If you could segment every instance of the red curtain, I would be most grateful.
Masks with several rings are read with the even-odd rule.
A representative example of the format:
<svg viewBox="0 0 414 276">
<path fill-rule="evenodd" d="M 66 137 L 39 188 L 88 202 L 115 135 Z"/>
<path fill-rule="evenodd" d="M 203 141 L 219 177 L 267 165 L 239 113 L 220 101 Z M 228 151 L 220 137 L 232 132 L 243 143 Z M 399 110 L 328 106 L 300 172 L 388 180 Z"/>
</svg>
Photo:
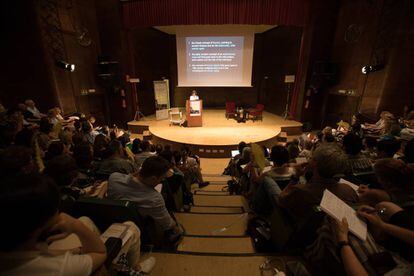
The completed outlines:
<svg viewBox="0 0 414 276">
<path fill-rule="evenodd" d="M 306 12 L 310 0 L 138 0 L 134 1 L 121 1 L 124 27 L 129 28 L 169 25 L 213 24 L 251 24 L 255 25 L 260 24 L 293 26 L 303 26 L 305 22 Z"/>
</svg>

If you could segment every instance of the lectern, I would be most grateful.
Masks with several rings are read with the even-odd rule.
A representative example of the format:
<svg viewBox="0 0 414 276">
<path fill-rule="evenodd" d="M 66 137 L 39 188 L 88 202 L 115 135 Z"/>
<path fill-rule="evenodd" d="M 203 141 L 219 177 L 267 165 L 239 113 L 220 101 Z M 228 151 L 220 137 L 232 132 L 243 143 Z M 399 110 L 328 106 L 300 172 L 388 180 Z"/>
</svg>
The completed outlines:
<svg viewBox="0 0 414 276">
<path fill-rule="evenodd" d="M 187 100 L 186 103 L 186 114 L 187 126 L 190 127 L 201 127 L 202 125 L 202 100 L 196 100 L 190 101 L 192 100 Z"/>
</svg>

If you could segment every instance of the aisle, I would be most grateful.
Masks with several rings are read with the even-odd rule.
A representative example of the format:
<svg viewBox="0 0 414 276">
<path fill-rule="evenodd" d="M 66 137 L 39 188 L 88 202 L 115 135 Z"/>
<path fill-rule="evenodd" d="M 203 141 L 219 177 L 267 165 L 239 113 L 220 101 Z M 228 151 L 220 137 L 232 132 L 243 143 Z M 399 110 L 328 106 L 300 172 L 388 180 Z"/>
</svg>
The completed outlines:
<svg viewBox="0 0 414 276">
<path fill-rule="evenodd" d="M 175 213 L 176 218 L 183 226 L 186 233 L 176 252 L 170 253 L 153 253 L 158 263 L 151 275 L 185 276 L 200 275 L 228 276 L 232 275 L 245 276 L 262 275 L 258 267 L 269 257 L 256 254 L 250 237 L 246 235 L 248 216 L 248 204 L 242 196 L 230 195 L 225 188 L 230 177 L 220 175 L 229 159 L 200 159 L 204 181 L 210 181 L 210 185 L 200 189 L 196 184 L 191 188 L 194 195 L 194 205 L 189 213 Z"/>
</svg>

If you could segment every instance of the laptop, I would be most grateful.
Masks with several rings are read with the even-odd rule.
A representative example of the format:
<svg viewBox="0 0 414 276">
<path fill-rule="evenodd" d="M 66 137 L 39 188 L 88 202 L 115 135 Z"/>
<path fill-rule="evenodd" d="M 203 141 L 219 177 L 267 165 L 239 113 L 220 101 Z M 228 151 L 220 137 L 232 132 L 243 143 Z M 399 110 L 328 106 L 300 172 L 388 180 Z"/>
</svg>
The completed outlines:
<svg viewBox="0 0 414 276">
<path fill-rule="evenodd" d="M 231 157 L 233 158 L 237 155 L 239 154 L 239 150 L 231 150 Z"/>
</svg>

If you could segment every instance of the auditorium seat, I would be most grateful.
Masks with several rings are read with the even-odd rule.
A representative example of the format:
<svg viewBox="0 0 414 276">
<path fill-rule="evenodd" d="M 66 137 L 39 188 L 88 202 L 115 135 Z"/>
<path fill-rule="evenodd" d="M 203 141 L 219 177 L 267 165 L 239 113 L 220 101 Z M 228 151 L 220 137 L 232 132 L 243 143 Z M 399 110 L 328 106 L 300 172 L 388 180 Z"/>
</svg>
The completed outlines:
<svg viewBox="0 0 414 276">
<path fill-rule="evenodd" d="M 103 232 L 113 223 L 122 223 L 126 221 L 132 221 L 138 226 L 141 231 L 141 244 L 152 244 L 157 248 L 162 247 L 164 237 L 164 233 L 162 231 L 155 223 L 151 217 L 144 217 L 139 214 L 137 206 L 134 202 L 123 200 L 115 200 L 83 197 L 76 201 L 70 214 L 76 217 L 85 216 L 89 217 L 95 223 L 99 230 Z"/>
<path fill-rule="evenodd" d="M 227 119 L 235 117 L 236 111 L 236 107 L 235 102 L 226 102 L 226 111 L 225 115 Z"/>
</svg>

